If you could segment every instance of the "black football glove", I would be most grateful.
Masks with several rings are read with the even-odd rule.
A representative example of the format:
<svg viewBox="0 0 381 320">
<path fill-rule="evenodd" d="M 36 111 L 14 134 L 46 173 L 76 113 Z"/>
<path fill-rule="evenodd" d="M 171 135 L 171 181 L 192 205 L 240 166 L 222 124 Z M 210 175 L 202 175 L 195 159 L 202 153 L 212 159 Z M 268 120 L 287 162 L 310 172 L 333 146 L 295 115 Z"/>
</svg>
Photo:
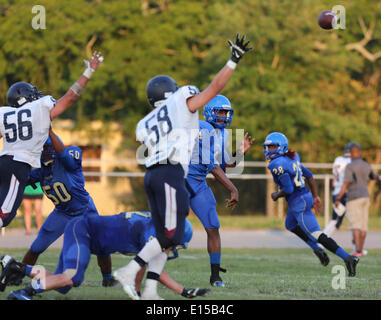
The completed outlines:
<svg viewBox="0 0 381 320">
<path fill-rule="evenodd" d="M 240 40 L 240 34 L 236 34 L 236 39 L 234 45 L 231 40 L 228 40 L 232 54 L 230 58 L 233 62 L 238 63 L 245 53 L 251 50 L 253 50 L 253 46 L 248 48 L 250 41 L 248 41 L 244 44 L 245 39 L 245 35 L 244 34 Z"/>
<path fill-rule="evenodd" d="M 190 299 L 193 298 L 197 297 L 204 296 L 210 292 L 210 289 L 201 289 L 197 288 L 193 289 L 188 289 L 184 288 L 182 293 L 181 294 L 182 296 Z"/>
</svg>

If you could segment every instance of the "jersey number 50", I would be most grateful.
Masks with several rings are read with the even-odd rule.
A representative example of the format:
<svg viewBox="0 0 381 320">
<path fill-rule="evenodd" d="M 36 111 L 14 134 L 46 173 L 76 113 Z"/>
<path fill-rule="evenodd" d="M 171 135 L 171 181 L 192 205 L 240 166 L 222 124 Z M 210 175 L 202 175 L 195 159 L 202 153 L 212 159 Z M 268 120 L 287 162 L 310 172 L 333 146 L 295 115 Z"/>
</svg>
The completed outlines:
<svg viewBox="0 0 381 320">
<path fill-rule="evenodd" d="M 71 196 L 68 192 L 65 186 L 62 182 L 55 182 L 53 185 L 53 189 L 56 195 L 47 192 L 52 189 L 50 185 L 44 185 L 42 188 L 46 196 L 52 201 L 54 205 L 58 205 L 61 202 L 66 202 L 70 201 L 72 197 Z"/>
</svg>

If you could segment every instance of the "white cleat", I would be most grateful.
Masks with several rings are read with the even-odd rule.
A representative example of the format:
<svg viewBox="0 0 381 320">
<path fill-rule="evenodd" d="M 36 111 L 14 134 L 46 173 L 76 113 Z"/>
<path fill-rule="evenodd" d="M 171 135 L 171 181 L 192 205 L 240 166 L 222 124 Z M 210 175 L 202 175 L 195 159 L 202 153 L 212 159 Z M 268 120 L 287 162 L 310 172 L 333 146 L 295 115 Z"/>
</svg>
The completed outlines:
<svg viewBox="0 0 381 320">
<path fill-rule="evenodd" d="M 143 292 L 141 299 L 142 300 L 165 300 L 161 297 L 156 293 L 151 292 L 149 293 Z"/>
<path fill-rule="evenodd" d="M 122 285 L 124 292 L 133 300 L 140 300 L 140 297 L 137 292 L 135 286 L 135 280 L 136 274 L 130 272 L 127 268 L 128 267 L 124 267 L 114 271 L 113 275 L 115 279 L 119 281 Z"/>
</svg>

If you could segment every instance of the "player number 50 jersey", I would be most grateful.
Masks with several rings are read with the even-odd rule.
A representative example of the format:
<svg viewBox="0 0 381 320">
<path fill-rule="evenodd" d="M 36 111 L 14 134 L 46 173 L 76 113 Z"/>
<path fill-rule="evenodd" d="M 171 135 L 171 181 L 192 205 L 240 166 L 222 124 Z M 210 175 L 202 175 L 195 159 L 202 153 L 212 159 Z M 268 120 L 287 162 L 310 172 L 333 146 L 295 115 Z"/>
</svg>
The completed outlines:
<svg viewBox="0 0 381 320">
<path fill-rule="evenodd" d="M 193 86 L 183 86 L 165 100 L 162 106 L 156 108 L 141 120 L 137 125 L 136 134 L 137 140 L 143 143 L 148 151 L 148 157 L 145 158 L 145 166 L 149 167 L 155 164 L 173 164 L 180 163 L 187 174 L 191 154 L 198 134 L 199 123 L 198 125 L 198 111 L 193 113 L 189 111 L 186 103 L 187 99 L 199 93 L 199 90 Z"/>
</svg>

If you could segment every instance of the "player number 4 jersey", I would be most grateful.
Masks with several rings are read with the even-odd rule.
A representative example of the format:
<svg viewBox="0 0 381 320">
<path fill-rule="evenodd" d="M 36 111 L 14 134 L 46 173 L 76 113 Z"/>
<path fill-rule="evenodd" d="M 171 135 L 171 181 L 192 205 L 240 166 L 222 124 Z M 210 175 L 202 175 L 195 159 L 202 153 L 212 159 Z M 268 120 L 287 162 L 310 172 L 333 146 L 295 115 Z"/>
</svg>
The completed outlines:
<svg viewBox="0 0 381 320">
<path fill-rule="evenodd" d="M 26 104 L 18 108 L 8 107 L 0 107 L 0 132 L 3 138 L 3 150 L 0 152 L 0 156 L 5 155 L 14 155 L 14 160 L 27 163 L 36 168 L 40 168 L 40 157 L 43 146 L 48 137 L 50 124 L 50 110 L 55 106 L 55 100 L 50 96 L 44 96 L 44 97 Z"/>
<path fill-rule="evenodd" d="M 141 120 L 137 125 L 136 134 L 137 140 L 144 143 L 148 151 L 148 157 L 145 158 L 145 166 L 149 167 L 155 164 L 175 164 L 180 163 L 187 174 L 191 154 L 198 134 L 199 123 L 198 125 L 198 111 L 193 113 L 189 111 L 186 103 L 187 99 L 199 93 L 199 90 L 193 86 L 185 86 L 180 88 L 165 101 L 162 106 L 156 108 Z"/>
</svg>

